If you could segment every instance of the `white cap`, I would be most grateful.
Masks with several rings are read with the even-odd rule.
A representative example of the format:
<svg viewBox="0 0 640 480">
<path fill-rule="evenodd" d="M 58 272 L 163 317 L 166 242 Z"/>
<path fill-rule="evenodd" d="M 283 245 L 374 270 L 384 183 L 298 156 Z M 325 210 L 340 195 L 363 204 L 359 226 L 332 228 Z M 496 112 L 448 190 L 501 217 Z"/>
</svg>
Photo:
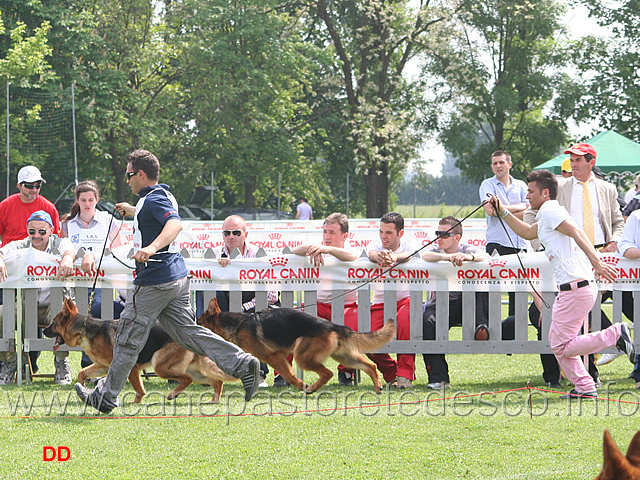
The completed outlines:
<svg viewBox="0 0 640 480">
<path fill-rule="evenodd" d="M 34 166 L 25 166 L 19 170 L 18 175 L 18 183 L 25 183 L 23 182 L 30 183 L 40 181 L 46 184 L 46 181 L 42 178 L 40 170 Z"/>
</svg>

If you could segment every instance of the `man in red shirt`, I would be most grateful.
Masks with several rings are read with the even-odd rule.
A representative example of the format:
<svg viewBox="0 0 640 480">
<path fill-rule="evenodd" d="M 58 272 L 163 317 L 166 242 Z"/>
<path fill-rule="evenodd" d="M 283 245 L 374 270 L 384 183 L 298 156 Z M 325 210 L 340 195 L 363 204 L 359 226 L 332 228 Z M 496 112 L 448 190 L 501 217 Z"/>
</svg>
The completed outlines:
<svg viewBox="0 0 640 480">
<path fill-rule="evenodd" d="M 40 194 L 42 184 L 46 183 L 42 177 L 39 169 L 34 166 L 25 166 L 19 170 L 17 187 L 19 192 L 8 197 L 0 203 L 0 237 L 2 241 L 0 247 L 4 246 L 13 240 L 21 240 L 27 237 L 27 220 L 32 213 L 39 210 L 44 210 L 51 216 L 53 223 L 53 234 L 60 234 L 59 214 L 55 206 Z"/>
</svg>

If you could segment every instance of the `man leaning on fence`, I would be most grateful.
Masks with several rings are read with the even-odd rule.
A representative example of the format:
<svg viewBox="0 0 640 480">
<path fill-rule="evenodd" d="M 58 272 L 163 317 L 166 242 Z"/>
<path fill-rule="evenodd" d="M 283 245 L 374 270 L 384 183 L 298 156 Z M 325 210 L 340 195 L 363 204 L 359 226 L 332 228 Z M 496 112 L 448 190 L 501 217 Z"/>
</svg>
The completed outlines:
<svg viewBox="0 0 640 480">
<path fill-rule="evenodd" d="M 326 218 L 323 225 L 322 245 L 301 245 L 293 249 L 293 254 L 308 256 L 312 264 L 317 267 L 323 267 L 325 258 L 331 256 L 342 261 L 355 261 L 359 255 L 344 246 L 349 232 L 349 224 L 347 216 L 341 213 L 333 213 Z M 357 297 L 357 291 L 349 290 L 344 297 L 344 325 L 357 332 L 358 326 Z M 333 292 L 329 289 L 319 288 L 317 292 L 317 312 L 318 316 L 327 320 L 332 321 L 332 307 L 331 300 Z M 339 364 L 338 369 L 339 385 L 344 386 L 353 385 L 353 369 L 349 369 Z"/>
<path fill-rule="evenodd" d="M 449 216 L 441 219 L 436 234 L 437 238 L 436 243 L 427 248 L 421 255 L 424 260 L 429 262 L 446 261 L 450 262 L 456 267 L 460 267 L 465 262 L 478 262 L 490 258 L 488 254 L 469 244 L 459 244 L 464 230 L 461 224 L 455 217 Z M 448 366 L 444 354 L 422 354 L 428 375 L 428 389 L 448 388 L 450 380 L 448 370 Z M 436 340 L 436 296 L 435 291 L 425 306 L 423 317 L 423 340 Z M 449 312 L 448 327 L 462 325 L 462 292 L 449 292 Z M 475 312 L 476 326 L 482 325 L 486 327 L 488 316 L 488 296 L 486 292 L 476 292 Z"/>
<path fill-rule="evenodd" d="M 6 265 L 4 261 L 4 257 L 17 250 L 32 248 L 47 253 L 59 253 L 61 258 L 57 276 L 65 277 L 73 273 L 74 269 L 75 250 L 69 238 L 61 238 L 53 233 L 54 223 L 49 213 L 40 210 L 31 214 L 26 223 L 28 238 L 13 241 L 0 248 L 0 281 L 6 280 L 8 274 Z M 72 383 L 68 359 L 69 351 L 58 351 L 54 353 L 55 359 L 54 363 L 56 372 L 54 383 L 63 385 Z M 0 374 L 0 385 L 5 385 L 13 382 L 16 372 L 17 358 L 15 352 L 2 352 L 4 362 Z M 50 305 L 50 288 L 40 288 L 38 294 L 38 324 L 43 325 L 48 324 Z M 0 306 L 0 331 L 2 331 L 2 310 Z"/>
<path fill-rule="evenodd" d="M 403 238 L 404 232 L 404 219 L 400 213 L 391 212 L 384 215 L 380 220 L 379 239 L 373 242 L 368 251 L 369 260 L 378 264 L 381 269 L 389 268 L 406 259 L 419 248 L 416 242 Z M 415 378 L 415 354 L 397 354 L 397 361 L 392 359 L 387 353 L 377 353 L 368 355 L 377 365 L 387 383 L 400 389 L 412 388 L 412 382 Z M 397 297 L 397 340 L 410 340 L 410 308 L 409 299 L 410 293 L 408 289 L 400 289 L 396 291 Z M 373 284 L 374 295 L 371 310 L 371 327 L 372 331 L 382 328 L 384 321 L 384 289 L 382 284 Z"/>
</svg>

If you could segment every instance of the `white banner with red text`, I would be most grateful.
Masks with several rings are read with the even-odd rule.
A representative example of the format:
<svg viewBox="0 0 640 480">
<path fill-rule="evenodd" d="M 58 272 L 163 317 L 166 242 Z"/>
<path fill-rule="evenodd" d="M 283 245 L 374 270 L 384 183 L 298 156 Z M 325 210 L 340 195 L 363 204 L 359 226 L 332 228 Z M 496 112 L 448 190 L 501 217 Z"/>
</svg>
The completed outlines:
<svg viewBox="0 0 640 480">
<path fill-rule="evenodd" d="M 307 257 L 290 254 L 271 255 L 252 259 L 235 258 L 227 267 L 221 267 L 215 259 L 191 258 L 184 259 L 192 278 L 192 290 L 236 290 L 259 291 L 278 290 L 289 291 L 322 289 L 337 290 L 352 289 L 372 281 L 372 288 L 382 288 L 390 290 L 467 291 L 531 291 L 531 284 L 539 291 L 556 291 L 551 265 L 543 253 L 533 253 L 507 256 L 496 257 L 482 262 L 469 262 L 458 268 L 447 262 L 427 262 L 417 257 L 390 270 L 381 268 L 364 257 L 352 262 L 342 262 L 329 257 L 323 267 L 312 267 Z M 26 249 L 8 253 L 5 258 L 9 278 L 0 284 L 1 288 L 35 288 L 71 285 L 91 287 L 94 280 L 92 276 L 81 271 L 77 260 L 74 275 L 63 280 L 58 276 L 59 258 L 33 249 Z M 613 288 L 617 290 L 640 290 L 640 262 L 626 259 L 614 254 L 602 254 L 601 259 L 618 270 L 618 278 Z M 135 272 L 108 254 L 103 260 L 97 283 L 97 287 L 130 288 Z M 114 250 L 114 254 L 124 263 L 134 267 L 134 262 L 126 257 L 129 247 L 125 246 Z M 610 289 L 612 285 L 602 284 L 601 289 Z"/>
</svg>

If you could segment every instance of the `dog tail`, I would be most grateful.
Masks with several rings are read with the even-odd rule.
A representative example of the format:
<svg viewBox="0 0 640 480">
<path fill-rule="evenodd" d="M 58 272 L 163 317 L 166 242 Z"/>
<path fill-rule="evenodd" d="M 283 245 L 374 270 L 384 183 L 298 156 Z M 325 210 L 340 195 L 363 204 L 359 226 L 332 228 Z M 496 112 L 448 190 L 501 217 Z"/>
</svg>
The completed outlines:
<svg viewBox="0 0 640 480">
<path fill-rule="evenodd" d="M 361 352 L 371 352 L 375 351 L 385 344 L 392 340 L 395 334 L 396 326 L 396 322 L 392 319 L 388 319 L 385 324 L 381 329 L 372 332 L 362 333 L 352 332 L 347 342 L 354 348 Z"/>
</svg>

